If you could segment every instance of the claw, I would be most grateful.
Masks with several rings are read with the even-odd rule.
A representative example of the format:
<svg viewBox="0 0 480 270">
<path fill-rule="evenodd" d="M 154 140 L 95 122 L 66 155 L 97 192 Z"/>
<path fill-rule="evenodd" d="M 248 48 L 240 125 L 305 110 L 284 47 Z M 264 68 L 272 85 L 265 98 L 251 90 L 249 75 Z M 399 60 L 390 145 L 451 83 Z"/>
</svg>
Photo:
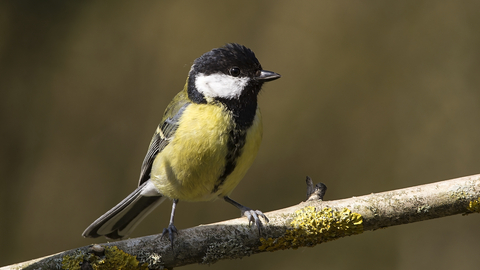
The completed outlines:
<svg viewBox="0 0 480 270">
<path fill-rule="evenodd" d="M 175 234 L 179 235 L 178 234 L 178 232 L 176 228 L 173 224 L 169 224 L 169 226 L 163 230 L 161 238 L 161 241 L 168 232 L 168 237 L 171 243 L 173 250 L 174 235 Z"/>
<path fill-rule="evenodd" d="M 224 200 L 235 206 L 241 210 L 241 215 L 246 217 L 249 222 L 249 226 L 253 225 L 252 224 L 252 223 L 256 225 L 260 235 L 261 231 L 261 228 L 263 225 L 259 217 L 259 216 L 263 218 L 268 224 L 269 220 L 261 211 L 257 210 L 253 210 L 234 201 L 230 198 L 226 196 L 225 195 Z"/>
<path fill-rule="evenodd" d="M 261 228 L 263 225 L 259 217 L 262 217 L 268 224 L 269 220 L 262 212 L 258 210 L 246 209 L 247 210 L 243 211 L 242 215 L 246 217 L 249 222 L 249 226 L 252 226 L 250 225 L 255 224 L 258 229 L 260 235 L 261 231 Z"/>
</svg>

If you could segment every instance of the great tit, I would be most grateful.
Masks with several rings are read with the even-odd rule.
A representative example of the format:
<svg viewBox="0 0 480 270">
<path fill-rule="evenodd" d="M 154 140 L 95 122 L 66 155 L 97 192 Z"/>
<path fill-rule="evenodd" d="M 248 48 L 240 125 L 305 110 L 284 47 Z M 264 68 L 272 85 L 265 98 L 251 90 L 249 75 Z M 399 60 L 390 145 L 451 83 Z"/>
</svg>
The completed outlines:
<svg viewBox="0 0 480 270">
<path fill-rule="evenodd" d="M 241 45 L 232 43 L 209 51 L 194 61 L 183 90 L 177 94 L 165 110 L 162 120 L 153 136 L 141 168 L 138 188 L 118 204 L 96 220 L 83 232 L 83 237 L 98 237 L 103 235 L 111 239 L 119 239 L 128 236 L 144 217 L 167 198 L 173 199 L 172 210 L 168 227 L 163 230 L 162 237 L 167 234 L 172 244 L 177 230 L 174 225 L 175 208 L 179 201 L 209 201 L 221 197 L 227 202 L 241 210 L 242 215 L 248 218 L 249 224 L 254 223 L 260 231 L 262 224 L 259 217 L 263 217 L 267 223 L 267 218 L 260 210 L 253 210 L 231 199 L 229 195 L 244 176 L 256 157 L 262 137 L 262 117 L 258 106 L 257 97 L 264 82 L 279 79 L 280 75 L 274 72 L 263 70 L 253 51 Z"/>
</svg>

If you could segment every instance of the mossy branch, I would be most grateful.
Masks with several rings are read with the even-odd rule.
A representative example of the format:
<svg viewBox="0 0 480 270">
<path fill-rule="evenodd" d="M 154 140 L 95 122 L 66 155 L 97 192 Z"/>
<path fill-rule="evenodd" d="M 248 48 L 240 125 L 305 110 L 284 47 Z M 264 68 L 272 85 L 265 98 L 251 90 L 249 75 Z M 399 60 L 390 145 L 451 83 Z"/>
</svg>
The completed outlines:
<svg viewBox="0 0 480 270">
<path fill-rule="evenodd" d="M 266 213 L 270 220 L 267 226 L 263 227 L 260 237 L 257 229 L 249 226 L 245 217 L 207 225 L 203 225 L 180 231 L 173 248 L 167 239 L 161 239 L 161 235 L 155 235 L 109 243 L 83 247 L 15 265 L 5 267 L 0 269 L 59 269 L 143 269 L 156 269 L 171 268 L 194 263 L 212 264 L 219 260 L 240 258 L 258 253 L 305 246 L 313 246 L 320 243 L 337 239 L 342 237 L 387 227 L 454 215 L 480 212 L 480 174 L 446 181 L 358 197 L 333 201 L 318 201 L 324 191 L 318 184 L 316 192 L 311 184 L 308 189 L 312 195 L 309 200 L 294 206 Z"/>
</svg>

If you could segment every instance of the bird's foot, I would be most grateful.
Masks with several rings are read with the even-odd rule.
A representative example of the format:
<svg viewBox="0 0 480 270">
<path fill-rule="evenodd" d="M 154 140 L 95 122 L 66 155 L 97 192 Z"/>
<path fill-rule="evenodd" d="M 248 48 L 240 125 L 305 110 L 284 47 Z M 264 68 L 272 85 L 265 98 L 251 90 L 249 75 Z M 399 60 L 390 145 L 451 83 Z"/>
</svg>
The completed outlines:
<svg viewBox="0 0 480 270">
<path fill-rule="evenodd" d="M 172 222 L 166 229 L 165 227 L 162 233 L 161 239 L 163 239 L 164 236 L 168 234 L 168 237 L 171 243 L 173 249 L 173 244 L 175 236 L 173 235 L 176 234 L 178 235 L 178 232 L 176 228 Z"/>
<path fill-rule="evenodd" d="M 250 226 L 252 223 L 256 225 L 258 229 L 259 235 L 261 234 L 261 228 L 263 224 L 262 223 L 259 217 L 263 217 L 268 224 L 269 220 L 262 212 L 258 210 L 253 210 L 233 200 L 227 196 L 225 196 L 224 199 L 227 202 L 233 205 L 239 209 L 240 209 L 241 213 L 241 215 L 247 217 Z"/>
<path fill-rule="evenodd" d="M 260 210 L 253 210 L 247 207 L 246 206 L 244 210 L 242 210 L 242 216 L 244 216 L 248 219 L 250 227 L 252 223 L 256 225 L 259 231 L 259 235 L 260 234 L 262 223 L 260 219 L 261 216 L 268 224 L 269 220 Z"/>
</svg>

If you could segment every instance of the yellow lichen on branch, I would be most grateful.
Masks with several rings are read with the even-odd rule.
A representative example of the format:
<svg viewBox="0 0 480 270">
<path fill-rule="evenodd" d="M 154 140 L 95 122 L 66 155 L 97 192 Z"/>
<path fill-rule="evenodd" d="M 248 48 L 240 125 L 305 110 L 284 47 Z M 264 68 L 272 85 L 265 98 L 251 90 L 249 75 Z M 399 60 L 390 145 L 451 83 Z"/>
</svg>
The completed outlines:
<svg viewBox="0 0 480 270">
<path fill-rule="evenodd" d="M 472 213 L 480 213 L 480 199 L 476 199 L 478 200 L 471 201 L 469 202 L 469 206 L 467 208 L 468 211 Z"/>
<path fill-rule="evenodd" d="M 110 247 L 106 246 L 104 250 L 104 255 L 98 256 L 92 253 L 87 254 L 80 252 L 74 256 L 64 256 L 62 262 L 62 269 L 68 269 L 73 270 L 78 269 L 78 270 L 82 269 L 82 264 L 90 264 L 91 268 L 96 270 L 119 269 L 127 270 L 142 269 L 148 269 L 147 264 L 139 265 L 138 261 L 135 256 L 128 254 L 114 246 Z"/>
<path fill-rule="evenodd" d="M 320 243 L 355 234 L 359 234 L 363 232 L 363 219 L 360 214 L 352 212 L 346 208 L 340 211 L 337 211 L 330 208 L 325 208 L 317 212 L 314 206 L 308 206 L 299 210 L 294 213 L 292 222 L 290 224 L 292 228 L 288 229 L 282 237 L 265 239 L 261 238 L 260 240 L 262 244 L 259 248 L 260 250 L 271 251 L 290 248 L 295 249 L 304 246 L 313 246 Z"/>
</svg>

